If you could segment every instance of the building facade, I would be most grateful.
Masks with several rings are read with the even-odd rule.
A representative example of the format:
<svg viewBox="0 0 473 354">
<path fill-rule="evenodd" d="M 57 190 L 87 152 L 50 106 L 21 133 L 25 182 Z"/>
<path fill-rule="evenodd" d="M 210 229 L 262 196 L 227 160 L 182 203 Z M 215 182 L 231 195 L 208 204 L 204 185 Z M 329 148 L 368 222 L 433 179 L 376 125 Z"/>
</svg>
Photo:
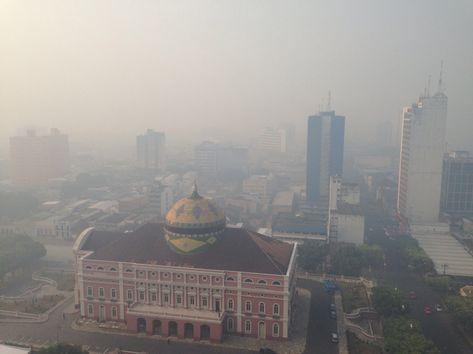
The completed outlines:
<svg viewBox="0 0 473 354">
<path fill-rule="evenodd" d="M 296 246 L 239 228 L 226 227 L 225 216 L 211 200 L 201 197 L 195 189 L 190 197 L 181 199 L 169 210 L 164 224 L 147 224 L 129 234 L 107 233 L 88 228 L 78 237 L 74 245 L 76 260 L 76 281 L 75 298 L 82 317 L 93 319 L 97 321 L 117 321 L 125 323 L 129 332 L 143 332 L 149 335 L 172 336 L 197 340 L 221 341 L 224 335 L 231 334 L 278 340 L 287 339 L 290 331 L 292 307 L 295 299 L 295 268 Z"/>
<path fill-rule="evenodd" d="M 162 171 L 166 170 L 165 141 L 165 132 L 157 132 L 151 129 L 148 129 L 145 134 L 137 136 L 136 141 L 137 155 L 137 159 L 139 166 L 144 168 L 151 169 L 156 169 Z"/>
<path fill-rule="evenodd" d="M 26 136 L 16 136 L 10 138 L 10 178 L 13 183 L 19 185 L 34 185 L 43 184 L 50 179 L 63 177 L 68 173 L 69 167 L 69 149 L 68 136 L 60 133 L 58 129 L 51 129 L 51 133 L 47 135 L 38 136 L 34 130 L 29 130 Z"/>
<path fill-rule="evenodd" d="M 445 155 L 443 162 L 442 184 L 441 195 L 441 211 L 445 213 L 454 214 L 473 215 L 473 159 L 467 151 L 456 151 L 449 154 Z"/>
<path fill-rule="evenodd" d="M 287 134 L 286 130 L 281 128 L 277 129 L 270 127 L 266 127 L 263 131 L 258 138 L 257 146 L 259 150 L 263 151 L 272 152 L 283 153 L 287 152 Z"/>
<path fill-rule="evenodd" d="M 402 219 L 412 223 L 434 223 L 438 221 L 442 178 L 442 164 L 445 146 L 445 137 L 447 110 L 447 96 L 440 91 L 434 95 L 422 97 L 413 105 L 404 109 L 402 123 L 402 133 L 398 187 L 398 200 L 397 209 Z"/>
<path fill-rule="evenodd" d="M 317 115 L 311 116 L 308 119 L 307 156 L 307 162 L 306 191 L 307 201 L 318 205 L 325 208 L 328 205 L 329 191 L 329 181 L 330 177 L 335 175 L 342 176 L 343 167 L 345 117 L 335 115 L 335 111 L 328 111 L 326 112 L 321 112 Z"/>
</svg>

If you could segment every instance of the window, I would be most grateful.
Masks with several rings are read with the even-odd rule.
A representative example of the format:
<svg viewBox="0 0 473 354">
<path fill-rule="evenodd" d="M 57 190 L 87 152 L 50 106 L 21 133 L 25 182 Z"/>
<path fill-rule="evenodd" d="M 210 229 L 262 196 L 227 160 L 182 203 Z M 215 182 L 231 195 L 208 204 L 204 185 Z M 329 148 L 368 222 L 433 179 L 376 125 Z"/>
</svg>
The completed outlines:
<svg viewBox="0 0 473 354">
<path fill-rule="evenodd" d="M 207 281 L 207 276 L 202 276 L 202 281 L 205 281 L 203 282 Z"/>
<path fill-rule="evenodd" d="M 145 292 L 143 291 L 139 291 L 139 297 L 140 301 L 144 301 L 145 299 Z"/>
<path fill-rule="evenodd" d="M 93 297 L 93 291 L 92 287 L 88 286 L 90 287 L 87 287 L 87 296 L 89 297 Z"/>
<path fill-rule="evenodd" d="M 151 276 L 154 277 L 156 276 L 156 272 L 152 271 L 154 272 L 151 272 Z"/>
<path fill-rule="evenodd" d="M 245 306 L 245 311 L 247 312 L 251 312 L 252 308 L 252 304 L 251 301 L 246 301 Z"/>
<path fill-rule="evenodd" d="M 157 300 L 157 296 L 156 292 L 152 292 L 151 295 L 151 301 L 156 302 Z"/>
<path fill-rule="evenodd" d="M 273 325 L 273 335 L 274 337 L 278 337 L 279 335 L 279 324 L 275 323 Z"/>
<path fill-rule="evenodd" d="M 117 318 L 117 308 L 116 306 L 112 306 L 111 310 L 111 314 L 112 318 Z"/>
<path fill-rule="evenodd" d="M 92 268 L 89 264 L 88 266 L 87 264 L 86 269 L 91 270 Z"/>
<path fill-rule="evenodd" d="M 132 269 L 127 268 L 125 271 L 125 272 L 129 273 L 133 272 Z"/>
<path fill-rule="evenodd" d="M 111 270 L 109 271 L 115 272 L 116 270 L 117 269 L 113 267 L 109 269 Z"/>
<path fill-rule="evenodd" d="M 169 303 L 169 294 L 164 294 L 164 303 Z"/>
<path fill-rule="evenodd" d="M 195 280 L 195 276 L 194 275 L 190 275 L 189 278 L 189 280 Z"/>
<path fill-rule="evenodd" d="M 182 274 L 177 274 L 176 277 L 177 279 L 181 279 L 182 278 Z"/>
<path fill-rule="evenodd" d="M 177 294 L 176 297 L 176 303 L 180 305 L 181 303 L 182 305 L 182 296 L 179 294 Z"/>
<path fill-rule="evenodd" d="M 273 314 L 275 315 L 279 315 L 279 306 L 278 304 L 274 304 L 273 307 Z"/>
<path fill-rule="evenodd" d="M 266 285 L 268 283 L 264 280 L 260 280 L 259 279 L 258 284 L 262 285 Z"/>
<path fill-rule="evenodd" d="M 234 278 L 232 277 L 227 277 L 227 279 L 225 280 L 230 281 L 234 281 Z"/>
<path fill-rule="evenodd" d="M 100 266 L 97 268 L 97 270 L 102 271 L 104 270 L 104 268 Z"/>
<path fill-rule="evenodd" d="M 243 281 L 246 283 L 253 283 L 252 279 L 247 278 Z"/>
<path fill-rule="evenodd" d="M 208 305 L 208 298 L 205 296 L 204 295 L 201 299 L 202 305 L 202 307 L 207 307 Z"/>
<path fill-rule="evenodd" d="M 280 286 L 282 284 L 278 281 L 274 281 L 273 280 L 272 285 L 276 286 Z"/>
<path fill-rule="evenodd" d="M 220 282 L 220 278 L 218 277 L 216 277 L 215 280 L 216 283 L 219 283 Z"/>
<path fill-rule="evenodd" d="M 94 309 L 92 304 L 88 304 L 88 315 L 93 316 L 94 312 Z"/>
<path fill-rule="evenodd" d="M 189 299 L 189 301 L 190 305 L 194 306 L 195 304 L 195 298 L 192 294 Z"/>
<path fill-rule="evenodd" d="M 145 274 L 145 272 L 143 271 L 139 271 L 139 275 L 142 276 L 146 275 Z"/>
<path fill-rule="evenodd" d="M 247 333 L 251 333 L 251 322 L 250 320 L 246 320 L 245 323 L 245 332 Z"/>
<path fill-rule="evenodd" d="M 229 299 L 228 301 L 227 308 L 228 306 L 228 310 L 233 310 L 234 306 L 234 304 L 233 299 Z"/>
<path fill-rule="evenodd" d="M 133 290 L 129 289 L 127 291 L 127 299 L 129 300 L 133 300 Z"/>
<path fill-rule="evenodd" d="M 170 277 L 169 276 L 169 273 L 163 273 L 163 277 L 166 278 Z"/>
<path fill-rule="evenodd" d="M 115 299 L 116 297 L 116 290 L 115 288 L 111 288 L 110 293 L 111 298 Z"/>
<path fill-rule="evenodd" d="M 227 329 L 230 333 L 231 332 L 234 330 L 234 323 L 233 318 L 229 317 L 227 320 Z"/>
<path fill-rule="evenodd" d="M 100 298 L 104 298 L 104 289 L 105 288 L 101 287 L 99 289 L 99 296 Z"/>
<path fill-rule="evenodd" d="M 265 304 L 264 302 L 260 302 L 259 305 L 259 312 L 261 313 L 265 313 Z"/>
</svg>

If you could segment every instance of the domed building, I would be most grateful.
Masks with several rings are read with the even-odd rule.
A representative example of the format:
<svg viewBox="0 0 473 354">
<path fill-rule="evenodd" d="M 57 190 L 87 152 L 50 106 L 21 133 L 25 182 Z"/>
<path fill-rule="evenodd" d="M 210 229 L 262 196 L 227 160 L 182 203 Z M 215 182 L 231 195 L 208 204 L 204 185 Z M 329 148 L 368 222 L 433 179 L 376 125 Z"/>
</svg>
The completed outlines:
<svg viewBox="0 0 473 354">
<path fill-rule="evenodd" d="M 134 231 L 125 233 L 101 231 L 90 228 L 83 231 L 75 241 L 73 248 L 76 259 L 76 274 L 75 301 L 82 317 L 100 322 L 123 322 L 129 332 L 142 332 L 147 334 L 201 340 L 221 341 L 229 333 L 267 339 L 288 339 L 293 304 L 295 300 L 295 273 L 296 245 L 279 241 L 242 228 L 227 225 L 224 212 L 211 200 L 200 195 L 195 187 L 191 195 L 176 202 L 169 210 L 163 223 L 151 223 L 143 225 Z"/>
<path fill-rule="evenodd" d="M 168 212 L 165 218 L 165 237 L 170 247 L 178 253 L 187 254 L 191 254 L 199 252 L 203 252 L 218 240 L 218 238 L 225 230 L 226 223 L 225 214 L 218 208 L 214 202 L 199 195 L 195 184 L 193 193 L 189 197 L 183 198 L 176 202 Z"/>
</svg>

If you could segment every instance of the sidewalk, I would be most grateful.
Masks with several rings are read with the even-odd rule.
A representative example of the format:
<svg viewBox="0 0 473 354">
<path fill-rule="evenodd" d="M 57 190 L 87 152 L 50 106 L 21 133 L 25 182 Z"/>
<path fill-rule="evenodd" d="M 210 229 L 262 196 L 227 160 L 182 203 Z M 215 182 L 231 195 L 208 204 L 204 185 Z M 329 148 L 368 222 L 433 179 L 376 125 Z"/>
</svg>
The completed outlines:
<svg viewBox="0 0 473 354">
<path fill-rule="evenodd" d="M 338 348 L 339 350 L 339 354 L 348 354 L 348 347 L 346 331 L 345 324 L 345 316 L 343 308 L 342 299 L 340 291 L 336 291 L 334 295 L 334 301 L 336 306 L 337 318 L 337 326 L 339 338 Z"/>
<path fill-rule="evenodd" d="M 146 336 L 146 338 L 153 339 L 161 341 L 184 342 L 208 346 L 208 345 L 226 348 L 253 350 L 257 351 L 263 347 L 267 347 L 280 354 L 301 354 L 305 349 L 306 339 L 310 308 L 310 303 L 311 295 L 309 291 L 301 288 L 297 288 L 298 296 L 296 303 L 297 307 L 294 314 L 294 320 L 289 340 L 285 341 L 272 341 L 246 337 L 242 337 L 237 335 L 225 337 L 222 343 L 212 343 L 204 341 L 200 342 L 187 339 L 182 339 L 157 336 Z M 126 336 L 139 337 L 144 337 L 143 334 L 128 333 L 117 329 L 112 329 L 101 327 L 95 322 L 84 321 L 81 325 L 79 321 L 73 321 L 70 327 L 74 330 L 96 333 L 103 333 Z"/>
</svg>

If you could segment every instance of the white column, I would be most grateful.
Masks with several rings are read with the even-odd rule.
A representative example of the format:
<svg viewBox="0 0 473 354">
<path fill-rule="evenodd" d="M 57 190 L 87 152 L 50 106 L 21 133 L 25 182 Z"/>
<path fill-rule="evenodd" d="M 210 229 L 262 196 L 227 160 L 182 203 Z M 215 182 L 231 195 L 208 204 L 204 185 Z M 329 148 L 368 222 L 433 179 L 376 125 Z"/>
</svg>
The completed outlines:
<svg viewBox="0 0 473 354">
<path fill-rule="evenodd" d="M 238 272 L 237 279 L 237 299 L 236 303 L 237 315 L 237 332 L 241 333 L 242 331 L 242 307 L 241 288 L 242 284 L 241 279 L 241 272 Z"/>
<path fill-rule="evenodd" d="M 120 262 L 118 266 L 119 292 L 119 318 L 122 320 L 126 319 L 125 318 L 125 313 L 124 315 L 125 309 L 124 310 L 125 299 L 123 275 L 123 264 Z"/>
<path fill-rule="evenodd" d="M 80 304 L 80 308 L 81 316 L 85 316 L 85 308 L 84 293 L 84 289 L 83 268 L 83 263 L 81 259 L 79 258 L 77 263 L 78 279 L 79 292 Z"/>
</svg>

